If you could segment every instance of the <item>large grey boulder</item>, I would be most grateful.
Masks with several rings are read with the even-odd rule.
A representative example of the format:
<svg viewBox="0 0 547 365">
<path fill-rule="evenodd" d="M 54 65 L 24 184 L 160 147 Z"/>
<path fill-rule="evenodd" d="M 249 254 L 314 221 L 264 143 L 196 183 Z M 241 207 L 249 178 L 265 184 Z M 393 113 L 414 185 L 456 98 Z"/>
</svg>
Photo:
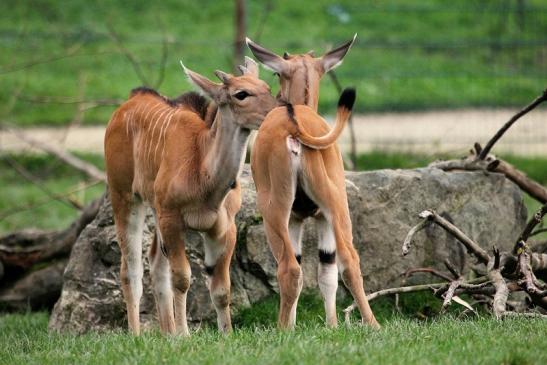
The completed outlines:
<svg viewBox="0 0 547 365">
<path fill-rule="evenodd" d="M 413 170 L 384 170 L 369 172 L 347 173 L 347 189 L 353 226 L 354 244 L 359 252 L 367 292 L 399 284 L 400 274 L 408 268 L 437 265 L 447 258 L 460 267 L 466 265 L 462 246 L 436 226 L 431 226 L 418 234 L 410 254 L 406 257 L 401 256 L 401 245 L 410 228 L 418 222 L 417 214 L 426 209 L 433 209 L 453 222 L 483 247 L 489 249 L 494 243 L 501 249 L 509 249 L 525 225 L 526 211 L 519 189 L 502 175 L 482 172 L 445 172 L 431 167 Z M 61 296 L 54 308 L 49 325 L 52 330 L 82 333 L 91 330 L 102 330 L 126 327 L 126 313 L 119 282 L 120 253 L 116 240 L 110 202 L 106 198 L 96 218 L 82 233 L 74 246 L 64 276 L 64 284 Z M 242 175 L 243 205 L 237 218 L 238 230 L 238 243 L 231 269 L 233 311 L 251 304 L 277 292 L 275 262 L 267 244 L 260 215 L 256 208 L 254 187 L 247 168 Z M 189 319 L 194 322 L 214 318 L 214 312 L 205 284 L 202 239 L 198 233 L 188 233 L 187 253 L 191 261 L 193 281 L 188 298 Z M 304 287 L 316 287 L 317 253 L 314 223 L 306 222 L 303 240 Z M 151 293 L 147 259 L 145 259 L 144 295 L 141 304 L 141 320 L 147 325 L 156 325 L 153 298 Z M 148 216 L 144 235 L 143 256 L 151 242 L 153 227 L 152 218 Z"/>
</svg>

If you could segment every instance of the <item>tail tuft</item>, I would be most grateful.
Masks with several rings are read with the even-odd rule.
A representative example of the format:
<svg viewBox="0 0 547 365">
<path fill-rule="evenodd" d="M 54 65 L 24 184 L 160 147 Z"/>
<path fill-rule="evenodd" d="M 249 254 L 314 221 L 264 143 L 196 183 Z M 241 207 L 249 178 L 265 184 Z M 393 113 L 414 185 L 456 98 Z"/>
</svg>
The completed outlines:
<svg viewBox="0 0 547 365">
<path fill-rule="evenodd" d="M 344 107 L 348 109 L 348 110 L 352 110 L 353 107 L 355 102 L 356 96 L 356 92 L 354 88 L 347 88 L 343 90 L 338 103 L 338 107 Z"/>
</svg>

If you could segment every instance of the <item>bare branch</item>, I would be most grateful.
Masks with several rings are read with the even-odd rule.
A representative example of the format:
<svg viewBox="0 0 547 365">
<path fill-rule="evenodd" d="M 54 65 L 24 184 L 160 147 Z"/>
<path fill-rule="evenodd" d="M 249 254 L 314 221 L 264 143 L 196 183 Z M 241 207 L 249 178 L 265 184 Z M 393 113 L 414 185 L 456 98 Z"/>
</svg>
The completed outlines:
<svg viewBox="0 0 547 365">
<path fill-rule="evenodd" d="M 547 296 L 547 290 L 541 290 L 544 286 L 544 284 L 540 283 L 535 276 L 532 270 L 530 263 L 530 257 L 527 251 L 526 246 L 520 250 L 518 258 L 518 271 L 521 277 L 519 283 L 524 290 L 532 296 L 543 297 Z"/>
<path fill-rule="evenodd" d="M 547 100 L 547 89 L 545 89 L 541 95 L 537 97 L 534 101 L 525 107 L 517 113 L 507 122 L 501 127 L 498 131 L 488 142 L 484 148 L 479 152 L 478 159 L 484 160 L 487 156 L 495 144 L 512 125 L 514 123 L 520 118 L 527 113 L 546 100 Z"/>
<path fill-rule="evenodd" d="M 126 58 L 130 63 L 134 70 L 138 78 L 139 78 L 143 85 L 150 85 L 146 77 L 141 68 L 139 63 L 136 58 L 124 45 L 119 35 L 116 31 L 111 21 L 107 21 L 106 24 L 109 31 L 110 36 L 116 45 L 118 49 Z"/>
<path fill-rule="evenodd" d="M 397 287 L 393 288 L 385 289 L 372 293 L 366 296 L 369 302 L 380 297 L 388 295 L 405 293 L 425 291 L 430 290 L 437 291 L 446 288 L 450 285 L 450 282 L 441 282 L 443 283 L 423 284 L 411 286 Z M 351 312 L 358 306 L 354 303 L 349 306 L 343 310 L 346 324 L 350 324 L 350 318 Z M 486 277 L 478 277 L 480 278 L 472 279 L 465 283 L 462 282 L 462 286 L 465 285 L 471 285 L 479 283 L 483 283 Z"/>
<path fill-rule="evenodd" d="M 460 241 L 467 249 L 470 253 L 474 255 L 479 261 L 485 264 L 489 262 L 490 258 L 486 251 L 462 232 L 462 231 L 432 210 L 428 210 L 421 212 L 419 216 L 423 219 L 426 219 L 437 224 Z"/>
<path fill-rule="evenodd" d="M 270 14 L 273 9 L 273 1 L 271 0 L 267 0 L 265 3 L 261 16 L 260 21 L 256 24 L 258 24 L 258 27 L 252 39 L 257 42 L 259 42 L 264 29 L 265 25 Z"/>
<path fill-rule="evenodd" d="M 547 204 L 547 189 L 546 187 L 531 179 L 524 173 L 505 161 L 498 159 L 499 163 L 493 168 L 487 169 L 490 171 L 501 173 L 505 175 L 508 179 L 512 181 L 532 197 L 537 200 L 543 204 Z"/>
<path fill-rule="evenodd" d="M 459 278 L 451 282 L 445 294 L 444 300 L 442 306 L 443 310 L 444 309 L 450 305 L 453 298 L 455 294 L 455 290 L 463 283 L 464 279 L 463 277 L 459 277 Z"/>
<path fill-rule="evenodd" d="M 77 43 L 68 49 L 68 51 L 63 54 L 51 56 L 47 58 L 39 60 L 27 62 L 10 66 L 0 69 L 0 74 L 5 74 L 22 70 L 35 66 L 46 63 L 52 62 L 71 57 L 77 55 L 77 51 L 82 47 L 83 43 Z"/>
<path fill-rule="evenodd" d="M 58 195 L 52 191 L 45 185 L 42 183 L 26 169 L 16 161 L 7 155 L 2 155 L 1 158 L 5 160 L 15 171 L 25 179 L 33 184 L 41 190 L 48 196 L 53 199 L 58 200 L 64 204 L 72 208 L 80 209 L 83 207 L 79 203 L 69 197 L 63 199 L 59 199 Z"/>
<path fill-rule="evenodd" d="M 106 177 L 104 172 L 100 170 L 92 164 L 89 163 L 78 158 L 66 151 L 61 150 L 56 147 L 30 137 L 21 131 L 15 128 L 9 127 L 4 124 L 1 124 L 0 128 L 7 130 L 16 135 L 20 139 L 32 146 L 44 151 L 55 156 L 69 165 L 83 172 L 91 178 L 102 181 L 106 181 Z"/>
<path fill-rule="evenodd" d="M 64 194 L 56 194 L 51 198 L 45 199 L 32 204 L 27 204 L 15 207 L 12 207 L 0 213 L 0 221 L 1 221 L 12 215 L 31 210 L 57 200 L 64 199 L 72 195 L 77 192 L 88 189 L 92 186 L 98 185 L 103 183 L 103 181 L 94 181 L 81 187 L 72 190 Z"/>
<path fill-rule="evenodd" d="M 455 267 L 448 259 L 445 259 L 444 262 L 445 266 L 451 273 L 454 277 L 454 279 L 459 279 L 457 278 L 461 277 L 461 274 Z"/>
<path fill-rule="evenodd" d="M 126 100 L 113 98 L 111 99 L 91 99 L 87 100 L 83 99 L 76 99 L 72 97 L 54 96 L 19 96 L 18 99 L 27 102 L 31 103 L 46 104 L 84 104 L 87 106 L 91 105 L 100 106 L 116 106 L 121 104 Z"/>
<path fill-rule="evenodd" d="M 163 37 L 162 42 L 162 51 L 159 64 L 160 66 L 158 73 L 158 77 L 154 86 L 155 89 L 159 89 L 162 84 L 164 80 L 165 74 L 165 70 L 168 57 L 169 38 L 164 24 L 158 16 L 158 24 L 161 29 Z"/>
<path fill-rule="evenodd" d="M 411 229 L 407 235 L 403 243 L 402 249 L 402 253 L 404 257 L 405 256 L 409 253 L 411 245 L 412 240 L 415 234 L 423 229 L 427 226 L 429 225 L 430 221 L 426 219 L 424 219 Z"/>
<path fill-rule="evenodd" d="M 541 207 L 533 216 L 528 222 L 523 231 L 517 240 L 514 246 L 513 250 L 513 254 L 518 254 L 518 248 L 524 248 L 526 242 L 532 233 L 536 226 L 542 222 L 543 218 L 547 212 L 547 203 Z"/>
<path fill-rule="evenodd" d="M 529 235 L 530 237 L 543 233 L 547 233 L 547 228 L 540 228 L 542 229 L 537 229 L 534 231 Z"/>
<path fill-rule="evenodd" d="M 414 274 L 415 273 L 429 273 L 433 275 L 443 279 L 447 281 L 451 281 L 452 279 L 451 277 L 444 273 L 432 268 L 413 268 L 415 269 L 410 269 L 408 270 L 404 273 L 402 275 L 405 279 Z"/>
<path fill-rule="evenodd" d="M 485 160 L 476 159 L 474 153 L 466 158 L 458 160 L 438 161 L 429 164 L 429 167 L 438 168 L 444 171 L 464 170 L 467 171 L 478 171 L 482 170 L 504 174 L 506 178 L 512 181 L 532 197 L 544 204 L 547 203 L 547 188 L 531 179 L 524 173 L 505 161 L 490 156 Z"/>
<path fill-rule="evenodd" d="M 493 311 L 497 319 L 501 319 L 506 310 L 506 304 L 509 292 L 509 290 L 500 270 L 500 255 L 498 249 L 494 247 L 494 260 L 492 264 L 491 263 L 491 268 L 488 272 L 488 276 L 492 282 L 495 288 L 495 292 L 493 304 Z"/>
</svg>

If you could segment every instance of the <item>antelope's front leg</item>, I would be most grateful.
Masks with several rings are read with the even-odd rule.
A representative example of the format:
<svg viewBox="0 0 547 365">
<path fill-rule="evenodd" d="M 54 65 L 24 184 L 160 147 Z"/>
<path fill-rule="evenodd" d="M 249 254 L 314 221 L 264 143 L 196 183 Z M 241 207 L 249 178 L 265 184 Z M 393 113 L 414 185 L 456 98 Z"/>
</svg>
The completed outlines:
<svg viewBox="0 0 547 365">
<path fill-rule="evenodd" d="M 186 305 L 187 293 L 190 286 L 191 276 L 191 268 L 185 253 L 185 244 L 183 238 L 184 233 L 182 219 L 178 211 L 164 211 L 158 210 L 158 219 L 164 253 L 167 257 L 171 271 L 171 282 L 174 293 L 174 309 L 175 315 L 176 333 L 185 336 L 189 335 L 186 312 Z"/>
<path fill-rule="evenodd" d="M 205 263 L 208 276 L 208 285 L 212 302 L 216 310 L 218 327 L 220 332 L 227 333 L 232 331 L 230 308 L 230 278 L 229 274 L 230 268 L 230 264 L 236 242 L 236 235 L 237 231 L 235 223 L 232 221 L 225 232 L 219 233 L 217 229 L 205 234 Z"/>
</svg>

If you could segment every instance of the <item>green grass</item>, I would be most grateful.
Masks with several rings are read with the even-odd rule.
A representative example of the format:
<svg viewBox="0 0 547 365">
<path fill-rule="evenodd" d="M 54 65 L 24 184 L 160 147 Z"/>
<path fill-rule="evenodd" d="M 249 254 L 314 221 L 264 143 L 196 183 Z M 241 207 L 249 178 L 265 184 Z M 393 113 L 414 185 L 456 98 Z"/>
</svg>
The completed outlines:
<svg viewBox="0 0 547 365">
<path fill-rule="evenodd" d="M 334 329 L 327 329 L 320 319 L 322 312 L 320 300 L 311 294 L 305 294 L 300 300 L 297 329 L 290 332 L 280 332 L 275 327 L 275 319 L 277 298 L 270 298 L 234 316 L 235 332 L 227 337 L 221 335 L 211 326 L 203 326 L 188 338 L 165 337 L 155 331 L 146 332 L 138 338 L 119 331 L 99 334 L 93 333 L 77 336 L 47 332 L 47 313 L 0 315 L 0 364 L 119 364 L 239 364 L 355 364 L 359 363 L 404 364 L 541 364 L 547 361 L 545 334 L 547 324 L 542 319 L 512 319 L 498 321 L 487 315 L 457 318 L 455 312 L 420 321 L 407 314 L 395 314 L 392 303 L 387 298 L 373 302 L 373 309 L 383 326 L 382 330 L 376 331 L 356 325 Z M 415 300 L 425 296 L 421 295 L 413 299 L 414 305 L 421 304 Z"/>
<path fill-rule="evenodd" d="M 77 215 L 78 211 L 61 202 L 53 201 L 41 204 L 49 199 L 40 189 L 21 178 L 6 161 L 6 157 L 0 158 L 0 219 L 0 235 L 25 228 L 58 229 L 69 225 Z M 14 160 L 39 179 L 50 190 L 57 194 L 65 194 L 70 191 L 81 188 L 87 181 L 83 175 L 53 158 L 43 155 L 7 155 L 7 157 Z M 389 168 L 394 169 L 407 169 L 423 167 L 440 156 L 425 155 L 391 152 L 375 151 L 358 156 L 358 170 L 366 171 Z M 547 158 L 533 157 L 501 156 L 507 161 L 517 166 L 528 175 L 543 185 L 547 185 Z M 82 203 L 88 202 L 101 195 L 105 190 L 104 184 L 99 184 L 71 195 L 72 198 Z M 102 169 L 104 169 L 104 162 L 101 155 L 78 155 Z M 540 206 L 538 202 L 525 195 L 525 202 L 530 214 L 536 211 Z M 35 208 L 16 213 L 15 207 L 33 206 Z M 13 213 L 2 219 L 1 217 L 9 212 Z"/>
<path fill-rule="evenodd" d="M 0 158 L 0 217 L 0 235 L 26 228 L 49 229 L 58 229 L 66 227 L 78 216 L 78 210 L 67 204 L 49 197 L 38 187 L 22 178 L 11 166 L 6 159 L 12 160 L 23 167 L 30 173 L 39 180 L 42 185 L 55 194 L 64 196 L 74 191 L 69 197 L 75 201 L 83 205 L 100 196 L 105 190 L 105 186 L 102 182 L 85 189 L 85 185 L 89 183 L 85 176 L 53 158 L 43 155 L 5 155 Z M 102 156 L 86 155 L 79 156 L 100 167 L 104 166 Z"/>
<path fill-rule="evenodd" d="M 547 25 L 547 8 L 544 0 L 527 0 L 521 13 L 515 1 L 484 0 L 479 2 L 439 0 L 339 1 L 334 4 L 328 0 L 275 1 L 265 23 L 261 16 L 268 0 L 247 1 L 247 34 L 254 38 L 263 21 L 264 27 L 260 42 L 278 53 L 285 51 L 293 53 L 314 49 L 320 54 L 328 47 L 346 40 L 357 31 L 359 40 L 336 72 L 342 84 L 357 86 L 359 93 L 358 111 L 503 106 L 521 106 L 538 95 L 545 86 L 547 67 L 545 60 Z M 126 98 L 130 89 L 141 84 L 130 64 L 109 36 L 107 23 L 111 21 L 127 49 L 133 53 L 150 84 L 155 84 L 159 68 L 164 28 L 170 42 L 164 81 L 159 90 L 172 97 L 190 89 L 177 61 L 182 58 L 187 66 L 210 77 L 215 69 L 231 69 L 233 34 L 233 1 L 185 1 L 175 0 L 153 1 L 108 1 L 94 2 L 75 0 L 63 4 L 52 0 L 0 2 L 0 118 L 22 126 L 42 124 L 62 125 L 72 120 L 77 107 L 72 104 L 42 104 L 28 101 L 35 97 L 66 97 L 77 100 L 82 84 L 85 99 Z M 333 112 L 338 95 L 330 79 L 326 76 L 322 82 L 320 106 L 322 112 Z M 109 119 L 114 107 L 98 107 L 86 111 L 84 121 L 88 124 L 105 124 Z M 277 80 L 270 72 L 263 71 L 262 77 L 276 88 Z"/>
</svg>

